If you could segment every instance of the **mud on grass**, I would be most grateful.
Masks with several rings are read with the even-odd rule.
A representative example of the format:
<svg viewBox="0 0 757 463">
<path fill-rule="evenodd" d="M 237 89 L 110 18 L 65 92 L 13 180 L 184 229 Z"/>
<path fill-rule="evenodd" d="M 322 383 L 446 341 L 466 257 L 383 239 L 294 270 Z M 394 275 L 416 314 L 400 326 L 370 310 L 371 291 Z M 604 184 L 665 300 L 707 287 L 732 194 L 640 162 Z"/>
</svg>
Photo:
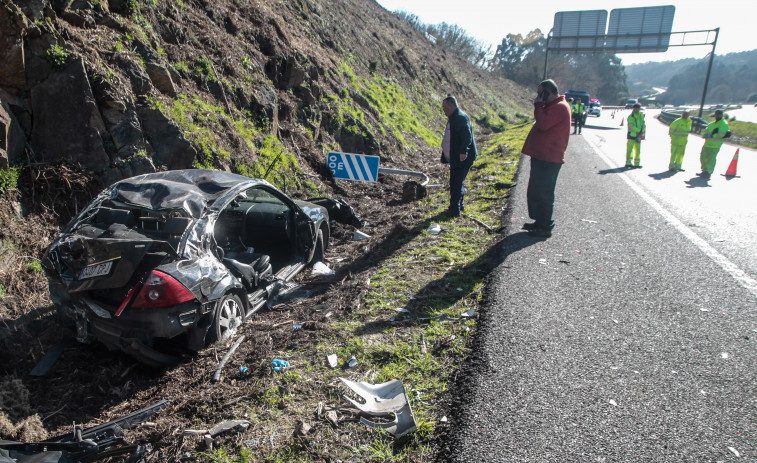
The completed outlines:
<svg viewBox="0 0 757 463">
<path fill-rule="evenodd" d="M 27 374 L 47 351 L 60 339 L 72 339 L 74 334 L 60 329 L 51 314 L 22 323 L 16 331 L 0 333 L 2 377 L 20 381 L 28 393 L 27 416 L 38 416 L 44 432 L 52 436 L 68 432 L 72 421 L 90 427 L 167 398 L 172 404 L 151 419 L 151 423 L 127 434 L 128 439 L 153 445 L 148 462 L 327 461 L 432 461 L 447 426 L 443 420 L 450 398 L 448 389 L 465 357 L 473 334 L 481 289 L 490 270 L 498 261 L 498 234 L 508 187 L 517 165 L 517 151 L 511 148 L 524 138 L 528 127 L 520 126 L 496 135 L 484 148 L 468 180 L 467 210 L 462 218 L 450 219 L 442 215 L 449 196 L 445 187 L 428 187 L 428 196 L 419 200 L 407 197 L 408 183 L 401 178 L 383 178 L 378 184 L 355 184 L 343 189 L 346 198 L 367 222 L 368 241 L 352 241 L 352 229 L 336 224 L 325 260 L 336 273 L 332 277 L 313 276 L 308 269 L 296 279 L 312 293 L 312 297 L 290 301 L 254 315 L 237 333 L 247 337 L 223 369 L 220 383 L 211 381 L 218 364 L 233 343 L 213 345 L 194 356 L 186 352 L 180 365 L 163 370 L 152 370 L 119 353 L 105 351 L 101 346 L 69 343 L 49 375 L 41 378 Z M 400 378 L 406 387 L 419 429 L 400 440 L 362 425 L 342 396 L 348 392 L 339 378 L 376 383 Z M 251 426 L 243 432 L 230 431 L 217 437 L 212 448 L 207 448 L 200 437 L 183 434 L 186 430 L 205 430 L 227 419 L 247 419 Z M 432 184 L 447 185 L 446 170 L 434 162 L 427 165 Z M 274 373 L 269 362 L 273 359 L 287 360 L 293 367 L 285 373 Z M 312 427 L 305 436 L 293 436 L 299 421 Z M 324 357 L 333 353 L 340 358 L 337 369 L 329 368 Z M 13 321 L 19 313 L 3 308 L 2 317 Z M 435 222 L 443 229 L 438 235 L 428 230 Z M 354 355 L 358 365 L 350 369 L 345 362 Z M 40 248 L 50 236 L 39 230 Z M 336 411 L 335 422 L 326 418 L 328 411 Z M 23 416 L 12 416 L 17 423 Z"/>
</svg>

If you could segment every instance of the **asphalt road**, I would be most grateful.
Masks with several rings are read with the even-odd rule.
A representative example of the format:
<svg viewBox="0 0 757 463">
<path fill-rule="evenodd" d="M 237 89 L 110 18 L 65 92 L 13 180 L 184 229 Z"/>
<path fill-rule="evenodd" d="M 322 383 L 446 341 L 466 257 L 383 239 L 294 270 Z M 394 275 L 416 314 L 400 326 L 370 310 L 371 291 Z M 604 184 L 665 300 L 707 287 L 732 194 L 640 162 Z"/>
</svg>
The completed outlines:
<svg viewBox="0 0 757 463">
<path fill-rule="evenodd" d="M 647 140 L 642 147 L 642 169 L 624 170 L 625 130 L 608 114 L 590 121 L 582 136 L 572 136 L 565 163 L 558 180 L 554 237 L 545 240 L 530 238 L 519 227 L 528 219 L 524 200 L 530 160 L 521 163 L 519 182 L 512 195 L 509 229 L 503 243 L 503 261 L 491 278 L 488 301 L 481 313 L 473 357 L 463 370 L 457 409 L 451 416 L 448 449 L 442 461 L 467 462 L 662 462 L 757 461 L 757 283 L 753 258 L 756 222 L 753 217 L 755 182 L 744 177 L 752 168 L 745 168 L 740 179 L 729 180 L 714 174 L 709 186 L 685 183 L 695 177 L 701 140 L 692 138 L 684 163 L 685 173 L 665 175 L 669 155 L 663 126 L 655 128 L 649 115 Z M 724 171 L 732 155 L 723 147 L 715 174 Z M 734 238 L 729 229 L 747 230 L 750 236 Z M 723 212 L 721 201 L 734 201 Z M 711 215 L 733 223 L 713 221 Z"/>
</svg>

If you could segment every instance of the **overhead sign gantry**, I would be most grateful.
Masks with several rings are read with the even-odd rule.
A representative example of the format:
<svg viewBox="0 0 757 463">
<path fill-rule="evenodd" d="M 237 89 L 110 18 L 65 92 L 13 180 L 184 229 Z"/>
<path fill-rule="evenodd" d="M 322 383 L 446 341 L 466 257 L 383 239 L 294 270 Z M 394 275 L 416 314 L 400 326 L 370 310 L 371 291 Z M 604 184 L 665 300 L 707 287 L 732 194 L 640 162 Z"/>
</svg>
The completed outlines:
<svg viewBox="0 0 757 463">
<path fill-rule="evenodd" d="M 561 12 L 555 14 L 553 27 L 547 38 L 547 47 L 545 55 L 544 78 L 546 78 L 549 52 L 554 51 L 561 53 L 610 53 L 614 54 L 664 52 L 673 46 L 685 46 L 712 45 L 707 73 L 699 111 L 701 117 L 703 109 L 718 36 L 720 29 L 680 32 L 672 32 L 672 25 L 676 7 L 671 5 L 663 6 L 614 9 L 609 16 L 609 25 L 607 10 L 592 10 Z"/>
</svg>

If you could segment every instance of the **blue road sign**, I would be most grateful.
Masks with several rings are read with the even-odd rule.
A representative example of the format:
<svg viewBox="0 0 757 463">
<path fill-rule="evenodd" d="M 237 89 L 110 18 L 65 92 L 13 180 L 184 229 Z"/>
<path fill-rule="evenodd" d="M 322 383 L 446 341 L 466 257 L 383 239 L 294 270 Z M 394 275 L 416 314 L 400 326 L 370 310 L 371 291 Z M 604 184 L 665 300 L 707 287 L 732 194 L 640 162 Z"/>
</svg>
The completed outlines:
<svg viewBox="0 0 757 463">
<path fill-rule="evenodd" d="M 328 166 L 331 170 L 335 178 L 341 179 L 372 182 L 376 182 L 379 168 L 379 156 L 374 156 L 353 154 L 347 153 L 329 152 L 327 160 Z"/>
</svg>

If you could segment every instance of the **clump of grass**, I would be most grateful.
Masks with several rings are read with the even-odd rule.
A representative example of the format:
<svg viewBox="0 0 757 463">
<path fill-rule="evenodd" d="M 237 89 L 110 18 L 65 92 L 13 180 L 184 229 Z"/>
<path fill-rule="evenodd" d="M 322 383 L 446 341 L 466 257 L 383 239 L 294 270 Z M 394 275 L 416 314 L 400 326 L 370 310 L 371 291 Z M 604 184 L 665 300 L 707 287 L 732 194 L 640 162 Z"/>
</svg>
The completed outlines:
<svg viewBox="0 0 757 463">
<path fill-rule="evenodd" d="M 68 62 L 71 55 L 70 51 L 57 44 L 53 44 L 46 52 L 48 58 L 55 69 L 61 69 L 65 67 Z"/>
<path fill-rule="evenodd" d="M 0 169 L 0 194 L 3 194 L 17 188 L 18 181 L 20 170 L 14 167 L 12 167 L 5 169 Z"/>
</svg>

